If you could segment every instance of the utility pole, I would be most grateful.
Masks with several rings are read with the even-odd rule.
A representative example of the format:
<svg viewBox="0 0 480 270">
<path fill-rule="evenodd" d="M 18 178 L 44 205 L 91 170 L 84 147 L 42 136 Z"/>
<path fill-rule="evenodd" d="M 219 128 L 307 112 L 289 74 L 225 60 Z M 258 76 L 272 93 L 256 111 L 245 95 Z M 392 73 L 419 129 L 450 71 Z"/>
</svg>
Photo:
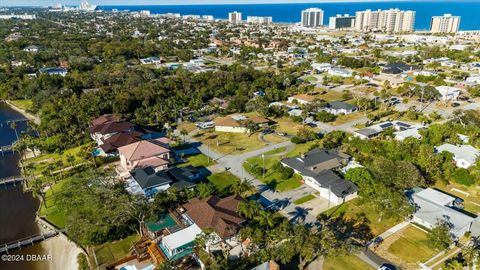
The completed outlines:
<svg viewBox="0 0 480 270">
<path fill-rule="evenodd" d="M 263 165 L 262 174 L 262 178 L 264 181 L 265 173 L 265 156 L 266 155 L 262 154 Z"/>
</svg>

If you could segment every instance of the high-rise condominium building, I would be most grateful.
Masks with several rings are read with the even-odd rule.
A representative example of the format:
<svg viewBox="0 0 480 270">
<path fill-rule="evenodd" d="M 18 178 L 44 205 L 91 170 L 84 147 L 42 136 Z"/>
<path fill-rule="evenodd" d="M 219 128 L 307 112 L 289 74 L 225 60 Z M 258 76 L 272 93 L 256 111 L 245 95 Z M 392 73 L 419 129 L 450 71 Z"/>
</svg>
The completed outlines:
<svg viewBox="0 0 480 270">
<path fill-rule="evenodd" d="M 238 23 L 242 21 L 242 14 L 241 12 L 233 11 L 235 12 L 230 12 L 228 15 L 229 22 L 234 23 Z"/>
<path fill-rule="evenodd" d="M 250 23 L 264 24 L 268 24 L 272 23 L 272 17 L 268 17 L 254 16 L 247 16 L 247 22 Z"/>
<path fill-rule="evenodd" d="M 305 27 L 315 27 L 322 26 L 323 24 L 324 12 L 322 9 L 316 8 L 308 8 L 310 9 L 303 10 L 301 14 L 301 25 Z"/>
<path fill-rule="evenodd" d="M 452 16 L 452 14 L 445 14 L 442 16 L 433 16 L 431 22 L 431 30 L 429 30 L 433 33 L 454 33 L 458 32 L 460 24 L 460 16 Z"/>
<path fill-rule="evenodd" d="M 339 29 L 352 28 L 354 27 L 355 17 L 356 16 L 351 16 L 348 14 L 344 14 L 346 15 L 337 15 L 334 17 L 330 17 L 329 20 L 329 28 L 332 29 Z"/>
<path fill-rule="evenodd" d="M 415 11 L 405 11 L 397 9 L 382 10 L 378 10 L 374 11 L 368 9 L 368 10 L 356 12 L 355 25 L 355 29 L 358 31 L 374 31 L 397 32 L 409 32 L 414 30 Z"/>
</svg>

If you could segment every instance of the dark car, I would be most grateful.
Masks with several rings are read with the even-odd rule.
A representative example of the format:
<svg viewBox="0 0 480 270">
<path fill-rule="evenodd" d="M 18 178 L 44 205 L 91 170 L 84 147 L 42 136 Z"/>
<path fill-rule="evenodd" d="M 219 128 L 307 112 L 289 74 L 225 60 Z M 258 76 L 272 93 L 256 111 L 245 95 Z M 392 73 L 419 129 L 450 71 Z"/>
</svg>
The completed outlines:
<svg viewBox="0 0 480 270">
<path fill-rule="evenodd" d="M 265 129 L 261 132 L 264 134 L 270 134 L 275 132 L 271 129 Z"/>
<path fill-rule="evenodd" d="M 395 270 L 397 269 L 394 265 L 385 263 L 386 264 L 382 264 L 378 269 L 379 270 Z"/>
<path fill-rule="evenodd" d="M 451 104 L 452 107 L 456 107 L 460 106 L 460 103 L 456 102 L 455 102 Z"/>
</svg>

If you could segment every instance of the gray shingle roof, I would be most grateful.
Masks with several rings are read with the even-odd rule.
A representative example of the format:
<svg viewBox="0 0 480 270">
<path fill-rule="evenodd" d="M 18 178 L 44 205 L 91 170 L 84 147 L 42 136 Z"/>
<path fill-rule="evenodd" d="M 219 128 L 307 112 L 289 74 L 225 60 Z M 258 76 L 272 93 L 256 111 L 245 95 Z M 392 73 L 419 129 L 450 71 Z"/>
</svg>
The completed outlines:
<svg viewBox="0 0 480 270">
<path fill-rule="evenodd" d="M 347 110 L 353 110 L 357 109 L 357 107 L 353 105 L 340 101 L 333 101 L 329 103 L 328 104 L 328 105 L 330 108 L 338 110 L 342 109 Z"/>
</svg>

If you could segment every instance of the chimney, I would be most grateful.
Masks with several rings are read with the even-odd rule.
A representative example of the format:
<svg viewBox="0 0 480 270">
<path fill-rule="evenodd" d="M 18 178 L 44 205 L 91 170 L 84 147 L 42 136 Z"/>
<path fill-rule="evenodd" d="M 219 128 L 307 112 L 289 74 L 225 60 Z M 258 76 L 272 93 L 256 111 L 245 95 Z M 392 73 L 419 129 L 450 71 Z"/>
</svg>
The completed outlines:
<svg viewBox="0 0 480 270">
<path fill-rule="evenodd" d="M 280 270 L 280 268 L 278 264 L 273 260 L 270 260 L 269 263 L 269 270 Z"/>
</svg>

